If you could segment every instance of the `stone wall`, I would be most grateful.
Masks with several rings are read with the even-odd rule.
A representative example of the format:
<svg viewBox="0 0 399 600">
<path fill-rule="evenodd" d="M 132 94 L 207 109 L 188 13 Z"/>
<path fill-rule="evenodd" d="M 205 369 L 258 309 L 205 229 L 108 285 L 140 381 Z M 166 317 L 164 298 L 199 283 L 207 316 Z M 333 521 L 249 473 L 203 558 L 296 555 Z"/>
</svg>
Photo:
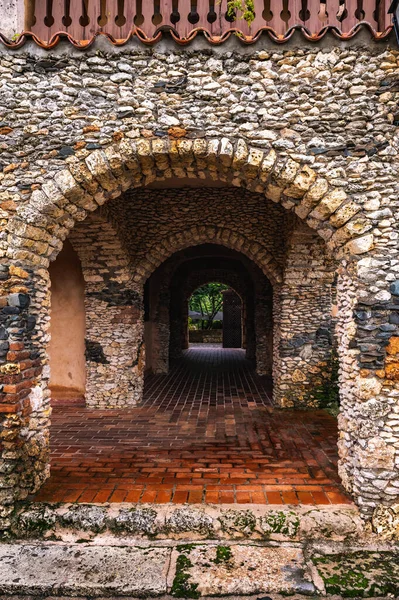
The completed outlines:
<svg viewBox="0 0 399 600">
<path fill-rule="evenodd" d="M 48 375 L 46 349 L 48 341 L 48 266 L 76 222 L 128 189 L 179 179 L 183 185 L 196 178 L 252 191 L 294 213 L 318 233 L 339 263 L 337 291 L 341 399 L 340 434 L 341 476 L 367 516 L 381 503 L 392 505 L 399 494 L 398 367 L 399 361 L 397 321 L 398 293 L 398 144 L 396 111 L 399 68 L 397 52 L 371 42 L 353 45 L 285 49 L 255 45 L 242 50 L 233 45 L 214 49 L 200 46 L 180 49 L 163 44 L 150 49 L 129 44 L 120 49 L 95 45 L 84 53 L 60 46 L 48 55 L 26 44 L 21 51 L 1 50 L 0 116 L 1 172 L 0 180 L 1 256 L 1 369 L 4 384 L 1 406 L 1 497 L 7 513 L 14 499 L 36 489 L 48 474 Z M 198 223 L 163 240 L 153 235 L 151 253 L 135 264 L 132 289 L 136 289 L 171 253 L 195 243 L 217 242 L 247 253 L 271 280 L 276 290 L 281 283 L 284 253 L 278 251 L 279 238 L 263 244 L 240 238 L 226 225 L 230 217 L 224 216 L 225 227 L 217 230 L 214 224 L 212 241 Z M 242 191 L 240 208 L 252 200 Z M 267 214 L 257 214 L 254 230 Z M 275 316 L 283 310 L 275 300 Z"/>
<path fill-rule="evenodd" d="M 250 246 L 255 243 L 263 248 L 265 256 L 260 258 L 259 264 L 273 281 L 276 276 L 272 270 L 281 271 L 284 262 L 285 246 L 284 230 L 287 216 L 282 208 L 258 194 L 227 187 L 211 188 L 205 181 L 202 187 L 188 187 L 183 185 L 173 189 L 132 189 L 118 198 L 107 203 L 104 208 L 117 229 L 119 235 L 131 258 L 131 266 L 137 275 L 137 279 L 141 284 L 153 272 L 157 264 L 163 262 L 173 254 L 185 248 L 209 242 L 223 245 L 230 248 L 242 251 L 252 259 Z M 243 248 L 245 242 L 247 248 Z"/>
<path fill-rule="evenodd" d="M 317 407 L 323 402 L 327 403 L 327 389 L 331 382 L 332 363 L 333 357 L 332 353 L 334 332 L 332 320 L 333 288 L 336 266 L 335 262 L 326 255 L 324 245 L 319 236 L 298 222 L 292 229 L 288 246 L 283 282 L 279 290 L 277 300 L 279 308 L 275 318 L 275 329 L 277 338 L 273 368 L 274 372 L 274 398 L 279 405 L 287 407 L 303 405 Z"/>
<path fill-rule="evenodd" d="M 128 256 L 122 247 L 117 234 L 112 226 L 98 210 L 73 229 L 69 238 L 81 261 L 85 285 L 86 337 L 86 354 L 87 376 L 85 400 L 88 406 L 102 408 L 125 407 L 135 405 L 142 397 L 144 371 L 144 357 L 142 311 L 142 289 L 132 285 Z"/>
</svg>

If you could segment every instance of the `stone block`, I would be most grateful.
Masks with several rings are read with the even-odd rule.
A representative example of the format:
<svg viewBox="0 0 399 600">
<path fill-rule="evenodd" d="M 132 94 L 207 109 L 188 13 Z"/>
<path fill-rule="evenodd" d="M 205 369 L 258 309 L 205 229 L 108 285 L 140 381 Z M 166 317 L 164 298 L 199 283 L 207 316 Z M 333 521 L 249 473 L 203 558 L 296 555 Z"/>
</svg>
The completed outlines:
<svg viewBox="0 0 399 600">
<path fill-rule="evenodd" d="M 102 546 L 92 547 L 83 544 L 77 545 L 28 545 L 7 544 L 0 547 L 0 594 L 30 593 L 34 594 L 53 595 L 55 588 L 58 595 L 73 596 L 116 596 L 151 597 L 166 594 L 166 579 L 171 552 L 170 548 L 147 548 Z"/>
<path fill-rule="evenodd" d="M 299 548 L 281 547 L 262 547 L 250 545 L 218 546 L 203 546 L 199 545 L 181 552 L 176 561 L 177 568 L 171 590 L 173 595 L 183 597 L 245 595 L 279 592 L 285 594 L 303 593 L 311 594 L 316 591 L 306 567 L 302 552 Z"/>
</svg>

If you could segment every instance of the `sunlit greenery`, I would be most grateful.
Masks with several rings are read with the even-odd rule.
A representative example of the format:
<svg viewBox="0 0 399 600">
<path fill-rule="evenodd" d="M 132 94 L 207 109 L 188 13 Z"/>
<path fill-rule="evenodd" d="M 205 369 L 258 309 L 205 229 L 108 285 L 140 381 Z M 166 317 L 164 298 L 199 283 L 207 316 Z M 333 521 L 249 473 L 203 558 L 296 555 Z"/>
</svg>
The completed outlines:
<svg viewBox="0 0 399 600">
<path fill-rule="evenodd" d="M 198 321 L 199 328 L 206 329 L 213 329 L 215 317 L 220 310 L 222 310 L 223 302 L 223 296 L 222 291 L 228 289 L 228 286 L 220 283 L 208 283 L 198 288 L 192 295 L 189 301 L 189 309 L 201 314 L 201 321 Z"/>
</svg>

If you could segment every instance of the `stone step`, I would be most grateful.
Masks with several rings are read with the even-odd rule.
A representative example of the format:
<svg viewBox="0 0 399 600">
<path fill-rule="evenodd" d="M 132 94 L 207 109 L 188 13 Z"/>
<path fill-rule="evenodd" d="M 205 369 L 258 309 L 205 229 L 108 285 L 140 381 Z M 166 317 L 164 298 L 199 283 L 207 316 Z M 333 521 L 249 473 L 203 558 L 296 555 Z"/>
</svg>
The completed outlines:
<svg viewBox="0 0 399 600">
<path fill-rule="evenodd" d="M 120 540 L 120 545 L 80 543 L 68 544 L 63 542 L 9 543 L 0 545 L 0 599 L 19 596 L 33 600 L 46 597 L 101 598 L 200 598 L 245 597 L 260 600 L 266 600 L 265 595 L 271 593 L 274 599 L 289 596 L 360 597 L 399 597 L 399 547 L 394 544 L 383 550 L 359 548 L 333 544 L 330 548 L 303 548 L 293 543 L 283 545 L 235 542 L 222 545 L 215 541 L 175 545 L 169 540 L 141 545 L 132 545 Z"/>
<path fill-rule="evenodd" d="M 80 544 L 69 545 L 55 543 L 25 544 L 4 544 L 0 546 L 0 594 L 15 594 L 71 596 L 114 596 L 152 597 L 170 594 L 174 597 L 195 598 L 206 596 L 250 595 L 271 592 L 287 594 L 300 593 L 311 594 L 316 591 L 305 563 L 302 550 L 296 547 L 269 547 L 237 544 L 229 546 L 194 544 L 174 547 L 168 546 L 147 547 L 127 546 L 107 546 Z"/>
</svg>

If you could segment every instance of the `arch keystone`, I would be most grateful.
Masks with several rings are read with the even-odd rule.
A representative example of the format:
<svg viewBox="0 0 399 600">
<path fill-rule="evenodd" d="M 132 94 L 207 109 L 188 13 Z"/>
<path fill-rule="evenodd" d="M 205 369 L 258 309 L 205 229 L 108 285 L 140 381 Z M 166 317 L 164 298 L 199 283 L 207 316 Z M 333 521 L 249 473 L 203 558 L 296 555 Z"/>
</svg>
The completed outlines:
<svg viewBox="0 0 399 600">
<path fill-rule="evenodd" d="M 219 154 L 222 165 L 227 168 L 231 166 L 233 158 L 234 149 L 232 144 L 228 138 L 221 138 L 220 152 Z"/>
<path fill-rule="evenodd" d="M 92 174 L 84 161 L 80 160 L 75 156 L 68 158 L 73 159 L 68 161 L 68 168 L 75 179 L 89 194 L 95 195 L 100 189 L 98 182 L 94 178 Z"/>
<path fill-rule="evenodd" d="M 245 174 L 247 179 L 255 179 L 257 176 L 264 157 L 264 153 L 262 150 L 251 148 L 248 155 L 247 161 L 244 167 Z"/>
<path fill-rule="evenodd" d="M 317 177 L 314 183 L 307 192 L 304 196 L 299 205 L 295 207 L 295 211 L 299 218 L 305 219 L 311 211 L 318 203 L 328 191 L 328 183 L 326 179 L 319 177 Z"/>
<path fill-rule="evenodd" d="M 293 181 L 291 185 L 287 187 L 284 191 L 284 195 L 294 198 L 302 198 L 312 185 L 316 179 L 317 175 L 311 168 L 306 165 L 300 169 Z"/>
<path fill-rule="evenodd" d="M 300 164 L 289 157 L 287 160 L 280 165 L 278 165 L 273 174 L 272 178 L 276 183 L 278 182 L 279 187 L 283 188 L 288 184 L 293 182 L 297 174 L 300 169 Z"/>
<path fill-rule="evenodd" d="M 54 181 L 63 195 L 69 200 L 75 203 L 79 201 L 84 194 L 84 190 L 75 179 L 72 175 L 69 169 L 63 169 L 55 174 Z"/>
<path fill-rule="evenodd" d="M 260 168 L 260 178 L 262 182 L 266 182 L 271 174 L 274 168 L 277 161 L 277 155 L 274 149 L 271 149 L 267 155 L 265 156 Z"/>
</svg>

